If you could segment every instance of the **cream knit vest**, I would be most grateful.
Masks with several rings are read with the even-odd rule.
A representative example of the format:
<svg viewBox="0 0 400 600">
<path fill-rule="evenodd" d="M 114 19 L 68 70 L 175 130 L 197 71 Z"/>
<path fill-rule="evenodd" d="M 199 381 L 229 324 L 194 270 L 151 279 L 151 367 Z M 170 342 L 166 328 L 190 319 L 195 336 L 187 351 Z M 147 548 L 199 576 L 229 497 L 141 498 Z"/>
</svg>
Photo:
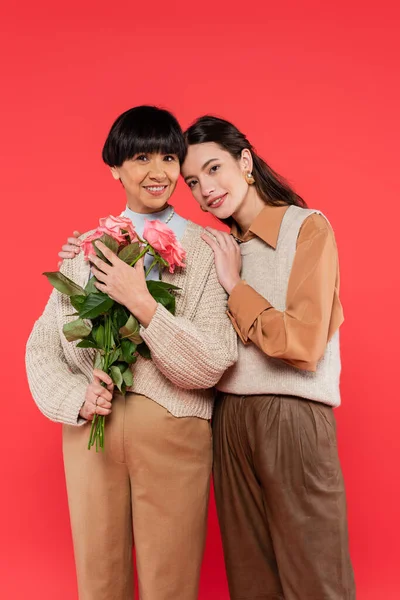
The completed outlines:
<svg viewBox="0 0 400 600">
<path fill-rule="evenodd" d="M 324 355 L 318 363 L 316 372 L 303 371 L 289 365 L 281 360 L 268 357 L 254 344 L 245 345 L 239 342 L 239 361 L 225 373 L 217 386 L 219 390 L 227 393 L 243 395 L 268 394 L 297 396 L 335 406 L 340 404 L 339 380 L 341 367 L 339 343 L 339 332 L 337 331 L 328 343 Z M 284 216 L 275 250 L 257 237 L 241 245 L 242 263 L 242 278 L 277 309 L 283 312 L 286 308 L 286 298 L 289 278 L 296 250 L 298 235 L 302 224 L 306 218 L 317 211 L 290 206 Z"/>
</svg>

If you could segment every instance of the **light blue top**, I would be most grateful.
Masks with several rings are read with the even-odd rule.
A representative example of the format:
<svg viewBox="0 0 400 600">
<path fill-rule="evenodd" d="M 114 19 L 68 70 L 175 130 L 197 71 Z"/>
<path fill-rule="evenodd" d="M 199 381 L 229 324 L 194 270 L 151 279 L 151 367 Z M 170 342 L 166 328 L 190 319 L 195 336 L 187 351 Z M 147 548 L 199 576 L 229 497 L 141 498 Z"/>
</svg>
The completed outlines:
<svg viewBox="0 0 400 600">
<path fill-rule="evenodd" d="M 148 221 L 158 220 L 165 223 L 170 215 L 172 210 L 172 208 L 169 204 L 165 209 L 159 212 L 148 214 L 137 213 L 133 211 L 127 206 L 121 216 L 129 218 L 132 222 L 139 236 L 142 237 L 146 218 Z M 178 240 L 181 240 L 187 225 L 188 221 L 175 212 L 167 225 L 175 234 Z M 159 272 L 157 266 L 152 269 L 147 279 L 154 280 L 159 280 Z M 144 261 L 144 266 L 147 271 L 152 262 L 153 257 L 149 254 L 146 254 Z"/>
</svg>

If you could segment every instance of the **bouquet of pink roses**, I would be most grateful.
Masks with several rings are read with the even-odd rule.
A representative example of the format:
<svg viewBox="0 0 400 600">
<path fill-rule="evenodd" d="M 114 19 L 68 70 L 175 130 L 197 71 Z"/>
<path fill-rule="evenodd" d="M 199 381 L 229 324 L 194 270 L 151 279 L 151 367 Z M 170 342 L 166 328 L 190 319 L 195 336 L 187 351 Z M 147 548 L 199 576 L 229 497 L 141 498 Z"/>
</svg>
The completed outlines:
<svg viewBox="0 0 400 600">
<path fill-rule="evenodd" d="M 116 302 L 106 294 L 98 290 L 95 285 L 96 277 L 91 277 L 84 289 L 58 271 L 43 273 L 58 291 L 68 296 L 75 313 L 76 319 L 64 325 L 63 330 L 66 339 L 71 342 L 78 342 L 78 348 L 93 348 L 97 350 L 93 366 L 109 374 L 117 388 L 124 394 L 133 384 L 133 376 L 131 366 L 136 362 L 138 353 L 146 358 L 151 358 L 149 350 L 139 334 L 140 327 L 136 318 L 122 305 Z M 133 266 L 147 253 L 152 254 L 153 260 L 146 273 L 146 277 L 155 266 L 168 267 L 172 274 L 176 266 L 184 267 L 185 252 L 172 230 L 160 221 L 146 221 L 142 240 L 138 235 L 130 219 L 123 217 L 109 216 L 100 220 L 100 224 L 96 231 L 83 240 L 83 248 L 85 260 L 90 260 L 90 254 L 96 253 L 98 257 L 107 262 L 106 258 L 96 246 L 96 241 L 100 241 L 128 265 Z M 151 280 L 146 282 L 150 294 L 174 315 L 175 309 L 175 298 L 171 291 L 179 288 L 164 282 Z M 88 447 L 104 448 L 104 430 L 105 416 L 94 414 L 89 438 Z"/>
</svg>

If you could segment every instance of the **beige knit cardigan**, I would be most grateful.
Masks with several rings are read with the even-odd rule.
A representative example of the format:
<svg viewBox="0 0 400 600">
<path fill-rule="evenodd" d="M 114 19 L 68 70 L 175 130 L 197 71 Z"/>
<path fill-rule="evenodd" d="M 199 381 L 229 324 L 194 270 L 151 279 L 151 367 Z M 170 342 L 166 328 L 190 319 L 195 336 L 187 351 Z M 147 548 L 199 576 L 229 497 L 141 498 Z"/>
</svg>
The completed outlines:
<svg viewBox="0 0 400 600">
<path fill-rule="evenodd" d="M 140 357 L 132 368 L 134 376 L 133 391 L 151 398 L 177 417 L 193 416 L 209 419 L 212 413 L 214 392 L 211 388 L 218 382 L 225 370 L 237 360 L 237 337 L 226 313 L 227 297 L 217 278 L 212 250 L 201 238 L 203 228 L 189 221 L 181 241 L 187 253 L 186 268 L 177 269 L 174 275 L 164 270 L 162 279 L 181 288 L 176 293 L 176 315 L 171 315 L 160 303 L 148 327 L 141 329 L 141 335 L 153 354 L 151 360 Z M 77 317 L 70 317 L 74 311 L 67 296 L 53 290 L 44 312 L 35 324 L 26 347 L 26 365 L 29 384 L 33 397 L 41 412 L 51 420 L 67 424 L 80 425 L 86 422 L 78 415 L 84 400 L 87 385 L 92 381 L 94 350 L 77 348 L 75 342 L 67 342 L 62 331 L 63 325 Z M 63 261 L 61 272 L 83 287 L 89 278 L 89 264 L 84 261 L 82 251 L 75 259 Z"/>
</svg>

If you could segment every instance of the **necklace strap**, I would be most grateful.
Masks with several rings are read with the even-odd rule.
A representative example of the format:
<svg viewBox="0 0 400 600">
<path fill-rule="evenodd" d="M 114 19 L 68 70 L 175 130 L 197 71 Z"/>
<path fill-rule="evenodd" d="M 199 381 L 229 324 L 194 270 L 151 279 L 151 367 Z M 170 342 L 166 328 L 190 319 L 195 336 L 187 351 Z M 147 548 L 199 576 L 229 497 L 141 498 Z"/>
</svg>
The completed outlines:
<svg viewBox="0 0 400 600">
<path fill-rule="evenodd" d="M 175 213 L 175 210 L 173 206 L 171 207 L 171 211 L 168 217 L 165 222 L 165 224 L 168 224 L 171 220 Z"/>
<path fill-rule="evenodd" d="M 243 242 L 243 240 L 242 240 L 234 235 L 235 234 L 230 233 L 230 234 L 233 238 L 238 244 L 242 244 Z"/>
</svg>

